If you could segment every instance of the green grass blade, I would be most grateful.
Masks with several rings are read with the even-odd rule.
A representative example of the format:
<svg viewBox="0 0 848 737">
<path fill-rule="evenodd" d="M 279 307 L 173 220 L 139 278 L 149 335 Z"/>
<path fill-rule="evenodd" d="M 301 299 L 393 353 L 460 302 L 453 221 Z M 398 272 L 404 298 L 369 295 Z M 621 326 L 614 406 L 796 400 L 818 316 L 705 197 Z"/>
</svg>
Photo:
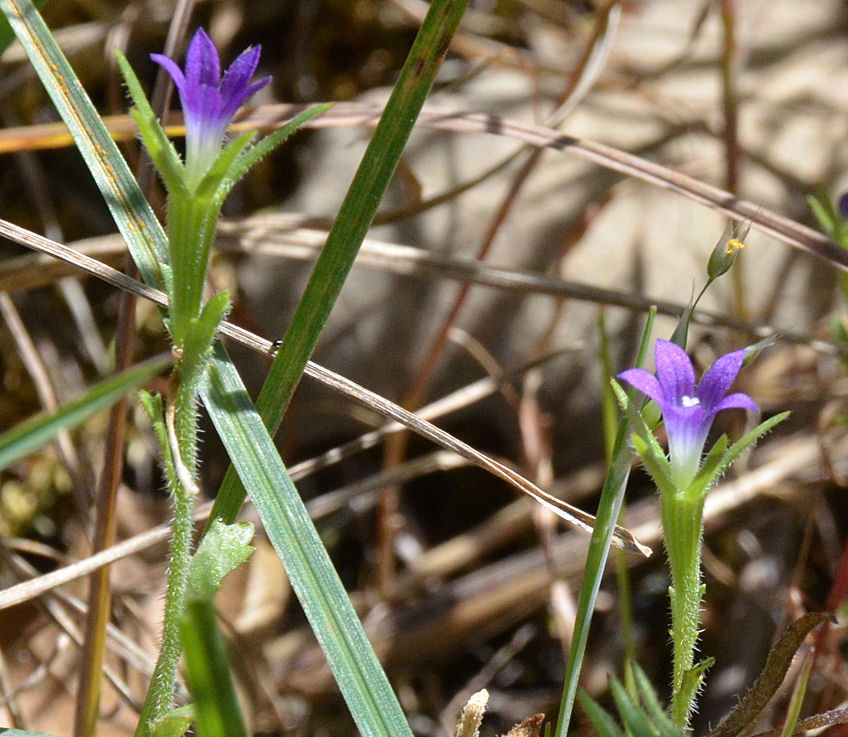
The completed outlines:
<svg viewBox="0 0 848 737">
<path fill-rule="evenodd" d="M 256 403 L 257 408 L 272 432 L 276 430 L 356 256 L 396 167 L 411 131 L 431 87 L 442 58 L 463 14 L 467 0 L 433 0 L 399 77 L 330 232 Z M 231 522 L 243 504 L 245 493 L 236 473 L 230 469 L 219 491 L 211 518 L 218 516 Z"/>
<path fill-rule="evenodd" d="M 196 731 L 199 737 L 246 737 L 247 733 L 231 676 L 226 644 L 216 621 L 216 614 L 212 599 L 187 600 L 181 626 L 181 631 L 189 688 L 194 702 Z"/>
<path fill-rule="evenodd" d="M 625 441 L 630 431 L 628 418 L 624 415 L 619 422 L 612 457 L 603 486 L 594 528 L 590 540 L 578 604 L 571 649 L 567 665 L 560 710 L 554 737 L 566 737 L 578 686 L 578 681 L 586 648 L 591 620 L 609 552 L 611 542 L 622 504 L 633 456 Z M 636 365 L 641 366 L 647 353 L 656 309 L 649 311 Z"/>
<path fill-rule="evenodd" d="M 4 52 L 15 39 L 15 34 L 6 18 L 0 18 L 0 55 Z M 35 5 L 39 10 L 46 4 L 46 0 L 35 0 Z"/>
<path fill-rule="evenodd" d="M 295 591 L 326 656 L 343 695 L 363 737 L 411 737 L 409 726 L 327 553 L 270 436 L 222 346 L 217 343 L 208 380 L 200 392 L 214 423 L 265 527 L 266 532 L 282 561 Z"/>
<path fill-rule="evenodd" d="M 98 383 L 81 396 L 67 403 L 55 412 L 39 414 L 22 423 L 0 436 L 0 471 L 54 439 L 62 431 L 75 427 L 101 410 L 106 408 L 163 371 L 171 362 L 170 356 L 160 356 L 137 365 L 119 374 Z"/>
</svg>

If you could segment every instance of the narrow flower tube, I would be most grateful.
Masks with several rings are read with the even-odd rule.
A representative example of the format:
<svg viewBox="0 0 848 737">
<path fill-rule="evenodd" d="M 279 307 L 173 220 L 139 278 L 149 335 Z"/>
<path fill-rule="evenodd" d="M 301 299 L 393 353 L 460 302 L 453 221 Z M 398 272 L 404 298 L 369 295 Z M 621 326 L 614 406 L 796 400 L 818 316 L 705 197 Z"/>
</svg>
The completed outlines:
<svg viewBox="0 0 848 737">
<path fill-rule="evenodd" d="M 757 406 L 749 396 L 743 393 L 727 394 L 741 367 L 745 356 L 745 350 L 732 352 L 716 360 L 696 387 L 694 370 L 687 354 L 676 344 L 659 339 L 655 347 L 656 376 L 642 369 L 629 369 L 618 376 L 657 403 L 661 409 L 668 439 L 670 462 L 675 483 L 681 489 L 686 489 L 698 472 L 707 436 L 717 413 L 725 409 L 735 408 L 758 410 Z"/>
<path fill-rule="evenodd" d="M 203 29 L 199 28 L 193 37 L 187 53 L 184 72 L 172 59 L 160 54 L 152 54 L 151 58 L 170 74 L 178 91 L 184 115 L 186 131 L 186 173 L 188 186 L 194 189 L 215 160 L 221 149 L 227 129 L 238 109 L 256 92 L 270 82 L 269 76 L 250 83 L 258 65 L 261 52 L 261 46 L 250 47 L 237 57 L 221 78 L 219 54 L 214 44 Z"/>
</svg>

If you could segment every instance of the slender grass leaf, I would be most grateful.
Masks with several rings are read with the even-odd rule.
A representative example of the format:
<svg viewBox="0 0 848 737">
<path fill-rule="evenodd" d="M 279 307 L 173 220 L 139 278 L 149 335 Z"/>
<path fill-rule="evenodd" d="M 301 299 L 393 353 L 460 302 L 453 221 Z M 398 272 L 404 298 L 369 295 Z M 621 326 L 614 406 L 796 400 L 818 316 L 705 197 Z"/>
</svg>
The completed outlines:
<svg viewBox="0 0 848 737">
<path fill-rule="evenodd" d="M 230 673 L 226 644 L 216 621 L 216 614 L 211 598 L 189 599 L 186 604 L 181 625 L 181 631 L 189 689 L 194 701 L 196 730 L 199 737 L 246 737 L 247 733 Z"/>
<path fill-rule="evenodd" d="M 410 729 L 315 528 L 260 417 L 254 408 L 237 372 L 219 342 L 215 347 L 208 383 L 201 390 L 212 419 L 264 525 L 266 533 L 281 559 L 318 640 L 325 652 L 341 691 L 363 736 L 368 737 L 410 737 Z"/>
<path fill-rule="evenodd" d="M 0 471 L 54 439 L 61 431 L 73 428 L 114 403 L 162 372 L 171 362 L 170 356 L 160 356 L 137 365 L 123 372 L 96 384 L 81 396 L 70 401 L 54 412 L 38 414 L 0 436 Z"/>
<path fill-rule="evenodd" d="M 575 697 L 577 693 L 579 676 L 585 654 L 591 620 L 609 552 L 614 531 L 620 512 L 634 454 L 626 442 L 629 431 L 629 421 L 625 415 L 619 422 L 612 454 L 603 486 L 594 528 L 592 533 L 579 597 L 571 648 L 567 665 L 559 714 L 554 732 L 555 737 L 565 737 L 569 726 Z M 656 308 L 652 308 L 648 313 L 636 363 L 638 367 L 643 364 L 648 350 Z"/>
</svg>

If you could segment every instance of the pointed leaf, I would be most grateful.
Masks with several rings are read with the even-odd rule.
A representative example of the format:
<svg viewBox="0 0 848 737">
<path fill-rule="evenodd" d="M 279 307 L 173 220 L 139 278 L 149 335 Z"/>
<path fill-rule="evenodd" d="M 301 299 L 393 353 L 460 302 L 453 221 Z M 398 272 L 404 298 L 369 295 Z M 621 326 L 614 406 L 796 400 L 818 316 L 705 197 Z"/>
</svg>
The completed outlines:
<svg viewBox="0 0 848 737">
<path fill-rule="evenodd" d="M 610 688 L 618 711 L 624 725 L 631 737 L 658 737 L 657 733 L 653 728 L 646 714 L 630 697 L 626 690 L 616 678 L 612 678 L 610 682 Z"/>
<path fill-rule="evenodd" d="M 225 577 L 249 559 L 255 549 L 251 544 L 254 534 L 253 524 L 247 522 L 226 524 L 219 520 L 213 520 L 192 558 L 189 576 L 189 596 L 196 599 L 211 599 L 213 595 L 220 587 Z"/>
<path fill-rule="evenodd" d="M 641 702 L 651 719 L 654 726 L 660 737 L 682 737 L 676 729 L 673 723 L 660 703 L 652 684 L 640 666 L 634 662 L 632 666 L 632 670 Z"/>
<path fill-rule="evenodd" d="M 219 203 L 223 201 L 238 181 L 260 160 L 275 148 L 280 145 L 294 132 L 305 123 L 324 112 L 331 107 L 332 103 L 328 103 L 310 108 L 301 113 L 277 130 L 261 139 L 252 147 L 246 150 L 234 163 L 221 181 L 216 196 Z"/>
<path fill-rule="evenodd" d="M 599 737 L 626 737 L 623 731 L 616 723 L 613 717 L 587 694 L 581 688 L 576 695 L 581 707 L 586 714 Z"/>
<path fill-rule="evenodd" d="M 188 730 L 194 717 L 194 704 L 188 704 L 186 705 L 169 711 L 164 717 L 153 722 L 151 726 L 151 737 L 182 737 Z"/>
<path fill-rule="evenodd" d="M 0 471 L 54 439 L 61 431 L 73 428 L 119 400 L 163 371 L 171 362 L 171 356 L 159 356 L 124 371 L 91 387 L 86 393 L 70 401 L 54 412 L 38 414 L 0 436 Z"/>
<path fill-rule="evenodd" d="M 718 475 L 723 474 L 741 453 L 756 442 L 791 414 L 788 410 L 774 416 L 765 421 L 752 430 L 731 446 L 725 455 L 716 473 Z"/>
</svg>

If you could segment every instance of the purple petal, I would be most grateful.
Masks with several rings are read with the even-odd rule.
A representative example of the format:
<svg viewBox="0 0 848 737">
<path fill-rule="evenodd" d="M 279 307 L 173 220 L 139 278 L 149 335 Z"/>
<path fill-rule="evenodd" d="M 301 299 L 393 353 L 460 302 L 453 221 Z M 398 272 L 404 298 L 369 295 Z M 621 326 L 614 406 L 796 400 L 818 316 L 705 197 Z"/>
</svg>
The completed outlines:
<svg viewBox="0 0 848 737">
<path fill-rule="evenodd" d="M 848 192 L 842 194 L 838 200 L 838 209 L 839 213 L 843 219 L 848 219 Z"/>
<path fill-rule="evenodd" d="M 226 99 L 242 93 L 247 87 L 258 65 L 262 47 L 258 45 L 243 51 L 229 67 L 226 72 L 220 87 L 222 95 Z"/>
<path fill-rule="evenodd" d="M 218 52 L 213 42 L 202 28 L 198 28 L 190 43 L 186 58 L 185 73 L 186 78 L 191 85 L 196 86 L 202 85 L 217 88 L 220 83 L 220 64 Z"/>
<path fill-rule="evenodd" d="M 655 360 L 657 371 L 657 376 L 666 401 L 676 404 L 680 404 L 683 397 L 690 397 L 694 395 L 695 387 L 695 376 L 691 361 L 683 349 L 673 343 L 658 338 L 655 347 Z"/>
<path fill-rule="evenodd" d="M 179 67 L 172 59 L 160 54 L 151 54 L 150 58 L 154 61 L 159 64 L 169 73 L 178 89 L 181 93 L 185 86 L 185 78 L 182 71 Z"/>
<path fill-rule="evenodd" d="M 741 368 L 745 354 L 745 350 L 739 350 L 718 358 L 702 378 L 697 390 L 697 395 L 706 411 L 710 411 L 719 404 L 735 380 Z"/>
<path fill-rule="evenodd" d="M 712 413 L 714 414 L 722 410 L 734 408 L 758 411 L 759 409 L 755 402 L 747 394 L 741 393 L 734 393 L 724 398 L 713 408 Z"/>
<path fill-rule="evenodd" d="M 227 117 L 228 121 L 232 119 L 238 110 L 253 94 L 271 81 L 271 76 L 261 79 L 241 92 L 235 95 L 228 100 L 224 97 L 225 103 L 222 109 L 222 115 Z"/>
<path fill-rule="evenodd" d="M 626 382 L 659 404 L 663 407 L 665 401 L 663 391 L 659 383 L 654 375 L 642 369 L 634 368 L 625 371 L 618 375 L 618 378 Z"/>
</svg>

